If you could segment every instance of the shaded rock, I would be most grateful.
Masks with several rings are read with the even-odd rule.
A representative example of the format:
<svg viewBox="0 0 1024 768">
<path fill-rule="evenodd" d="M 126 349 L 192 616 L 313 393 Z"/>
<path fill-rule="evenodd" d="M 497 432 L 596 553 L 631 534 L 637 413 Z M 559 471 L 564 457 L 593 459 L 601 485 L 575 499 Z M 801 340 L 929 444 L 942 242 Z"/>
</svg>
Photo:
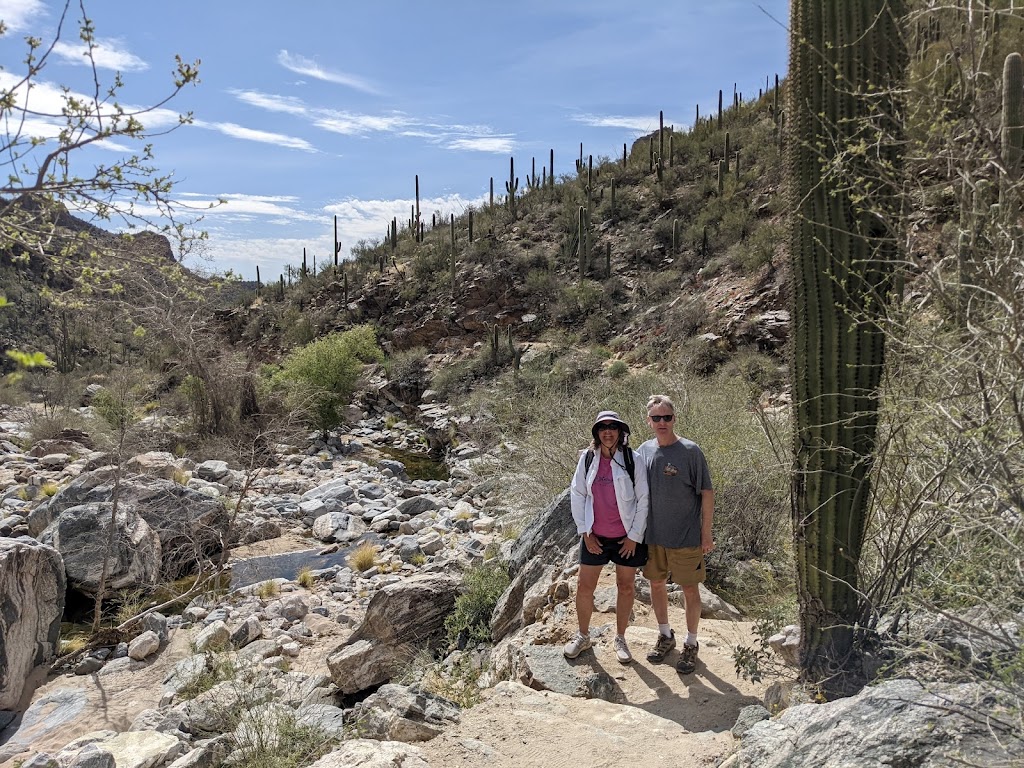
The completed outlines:
<svg viewBox="0 0 1024 768">
<path fill-rule="evenodd" d="M 159 537 L 130 503 L 120 503 L 114 521 L 115 529 L 112 543 L 110 533 L 113 504 L 109 502 L 94 502 L 64 509 L 41 534 L 40 541 L 51 545 L 62 554 L 68 581 L 76 590 L 95 595 L 102 579 L 105 559 L 107 564 L 107 587 L 116 589 L 156 583 L 161 567 L 161 548 Z"/>
</svg>

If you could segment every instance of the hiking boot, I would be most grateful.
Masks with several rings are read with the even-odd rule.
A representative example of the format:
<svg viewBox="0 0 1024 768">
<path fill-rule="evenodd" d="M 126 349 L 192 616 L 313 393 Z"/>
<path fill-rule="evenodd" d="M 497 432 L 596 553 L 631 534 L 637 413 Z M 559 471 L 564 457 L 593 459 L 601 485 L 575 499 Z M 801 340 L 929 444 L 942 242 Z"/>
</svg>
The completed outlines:
<svg viewBox="0 0 1024 768">
<path fill-rule="evenodd" d="M 584 651 L 591 648 L 592 644 L 589 635 L 585 635 L 581 632 L 577 632 L 571 641 L 566 644 L 563 649 L 563 653 L 566 658 L 573 659 L 577 657 Z"/>
<path fill-rule="evenodd" d="M 667 636 L 660 633 L 657 641 L 651 651 L 649 651 L 646 658 L 650 662 L 655 663 L 659 663 L 663 662 L 668 654 L 676 645 L 674 631 L 670 631 L 671 635 Z"/>
<path fill-rule="evenodd" d="M 692 645 L 684 643 L 682 651 L 676 665 L 677 672 L 684 674 L 689 674 L 694 673 L 699 649 L 699 643 Z"/>
<path fill-rule="evenodd" d="M 616 636 L 614 642 L 614 646 L 617 659 L 620 663 L 625 664 L 632 662 L 633 658 L 631 653 L 623 636 Z"/>
</svg>

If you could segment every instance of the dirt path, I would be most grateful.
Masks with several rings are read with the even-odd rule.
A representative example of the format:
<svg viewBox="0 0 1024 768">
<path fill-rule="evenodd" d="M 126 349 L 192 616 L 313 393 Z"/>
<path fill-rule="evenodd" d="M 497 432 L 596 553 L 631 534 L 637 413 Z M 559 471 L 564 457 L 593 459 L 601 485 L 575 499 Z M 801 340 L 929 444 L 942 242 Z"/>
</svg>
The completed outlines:
<svg viewBox="0 0 1024 768">
<path fill-rule="evenodd" d="M 730 731 L 742 707 L 763 702 L 764 686 L 741 680 L 735 674 L 731 653 L 736 644 L 750 644 L 750 623 L 702 620 L 700 631 L 701 650 L 695 674 L 682 677 L 673 667 L 678 652 L 673 650 L 665 664 L 651 664 L 644 656 L 657 638 L 656 622 L 649 606 L 637 602 L 634 623 L 625 634 L 635 659 L 629 666 L 618 663 L 613 650 L 614 613 L 594 613 L 592 624 L 595 647 L 569 664 L 590 666 L 595 672 L 605 672 L 615 680 L 625 704 L 573 698 L 550 692 L 536 692 L 516 683 L 503 683 L 491 690 L 485 701 L 464 713 L 460 725 L 421 746 L 433 768 L 487 765 L 492 768 L 595 768 L 638 764 L 685 768 L 716 765 L 735 748 Z M 670 622 L 679 632 L 685 625 L 682 609 L 670 606 Z M 570 611 L 569 624 L 555 628 L 566 638 L 574 631 L 575 613 Z M 599 588 L 615 583 L 610 569 L 605 569 Z"/>
</svg>

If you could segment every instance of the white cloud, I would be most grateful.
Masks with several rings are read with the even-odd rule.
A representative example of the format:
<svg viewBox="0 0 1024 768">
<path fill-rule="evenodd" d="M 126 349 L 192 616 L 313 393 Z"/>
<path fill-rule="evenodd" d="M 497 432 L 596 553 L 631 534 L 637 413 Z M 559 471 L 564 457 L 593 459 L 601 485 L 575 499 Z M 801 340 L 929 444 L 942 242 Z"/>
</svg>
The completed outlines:
<svg viewBox="0 0 1024 768">
<path fill-rule="evenodd" d="M 218 131 L 228 136 L 255 142 L 272 144 L 282 147 L 301 150 L 308 152 L 317 152 L 316 148 L 306 140 L 282 134 L 248 128 L 232 123 L 208 123 L 196 121 L 194 125 Z"/>
<path fill-rule="evenodd" d="M 36 17 L 46 16 L 46 10 L 42 0 L 0 0 L 0 19 L 7 25 L 9 33 L 25 29 Z"/>
<path fill-rule="evenodd" d="M 367 81 L 356 76 L 323 68 L 314 61 L 303 56 L 290 53 L 286 50 L 281 50 L 278 55 L 278 63 L 285 68 L 297 74 L 311 77 L 323 81 L 347 86 L 357 90 L 372 94 L 380 93 L 377 89 Z"/>
<path fill-rule="evenodd" d="M 97 39 L 94 43 L 92 54 L 93 61 L 98 68 L 120 71 L 143 71 L 149 68 L 148 63 L 123 48 L 124 44 L 118 40 L 101 40 Z M 87 66 L 92 65 L 88 56 L 89 49 L 81 43 L 72 44 L 62 41 L 57 41 L 54 45 L 54 52 L 66 62 L 74 65 Z"/>
<path fill-rule="evenodd" d="M 511 135 L 494 135 L 490 127 L 483 125 L 459 124 L 447 125 L 417 119 L 402 113 L 375 115 L 310 106 L 296 97 L 275 95 L 252 90 L 236 90 L 231 93 L 243 103 L 272 112 L 291 114 L 309 119 L 312 126 L 328 132 L 352 136 L 363 136 L 375 133 L 390 133 L 402 137 L 423 139 L 451 150 L 488 152 L 505 154 L 514 150 L 516 144 Z"/>
<path fill-rule="evenodd" d="M 404 116 L 375 116 L 328 110 L 318 110 L 318 117 L 312 122 L 315 126 L 327 131 L 347 135 L 359 135 L 374 132 L 395 132 L 400 128 L 410 123 Z"/>
<path fill-rule="evenodd" d="M 308 107 L 299 99 L 294 97 L 267 94 L 256 91 L 246 90 L 235 90 L 230 92 L 242 102 L 268 111 L 299 115 L 306 115 L 309 111 Z"/>
<path fill-rule="evenodd" d="M 602 116 L 585 114 L 574 117 L 575 121 L 592 127 L 603 128 L 623 129 L 635 131 L 641 133 L 648 133 L 658 127 L 658 120 L 648 116 L 620 116 L 610 115 Z"/>
<path fill-rule="evenodd" d="M 445 144 L 448 149 L 474 151 L 505 154 L 509 154 L 514 150 L 516 143 L 511 137 L 503 136 L 493 136 L 489 137 L 471 137 L 454 139 Z"/>
</svg>

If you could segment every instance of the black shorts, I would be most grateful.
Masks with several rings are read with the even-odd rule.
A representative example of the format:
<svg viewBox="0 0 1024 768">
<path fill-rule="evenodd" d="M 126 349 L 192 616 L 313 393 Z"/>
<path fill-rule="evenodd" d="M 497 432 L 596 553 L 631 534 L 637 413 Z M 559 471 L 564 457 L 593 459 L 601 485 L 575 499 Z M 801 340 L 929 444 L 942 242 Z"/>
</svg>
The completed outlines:
<svg viewBox="0 0 1024 768">
<path fill-rule="evenodd" d="M 645 543 L 638 543 L 632 557 L 626 558 L 622 557 L 619 552 L 621 544 L 625 537 L 605 537 L 597 535 L 602 548 L 601 554 L 592 554 L 586 547 L 581 535 L 580 542 L 580 564 L 602 566 L 610 562 L 626 567 L 638 568 L 646 564 L 648 557 L 648 549 Z"/>
</svg>

